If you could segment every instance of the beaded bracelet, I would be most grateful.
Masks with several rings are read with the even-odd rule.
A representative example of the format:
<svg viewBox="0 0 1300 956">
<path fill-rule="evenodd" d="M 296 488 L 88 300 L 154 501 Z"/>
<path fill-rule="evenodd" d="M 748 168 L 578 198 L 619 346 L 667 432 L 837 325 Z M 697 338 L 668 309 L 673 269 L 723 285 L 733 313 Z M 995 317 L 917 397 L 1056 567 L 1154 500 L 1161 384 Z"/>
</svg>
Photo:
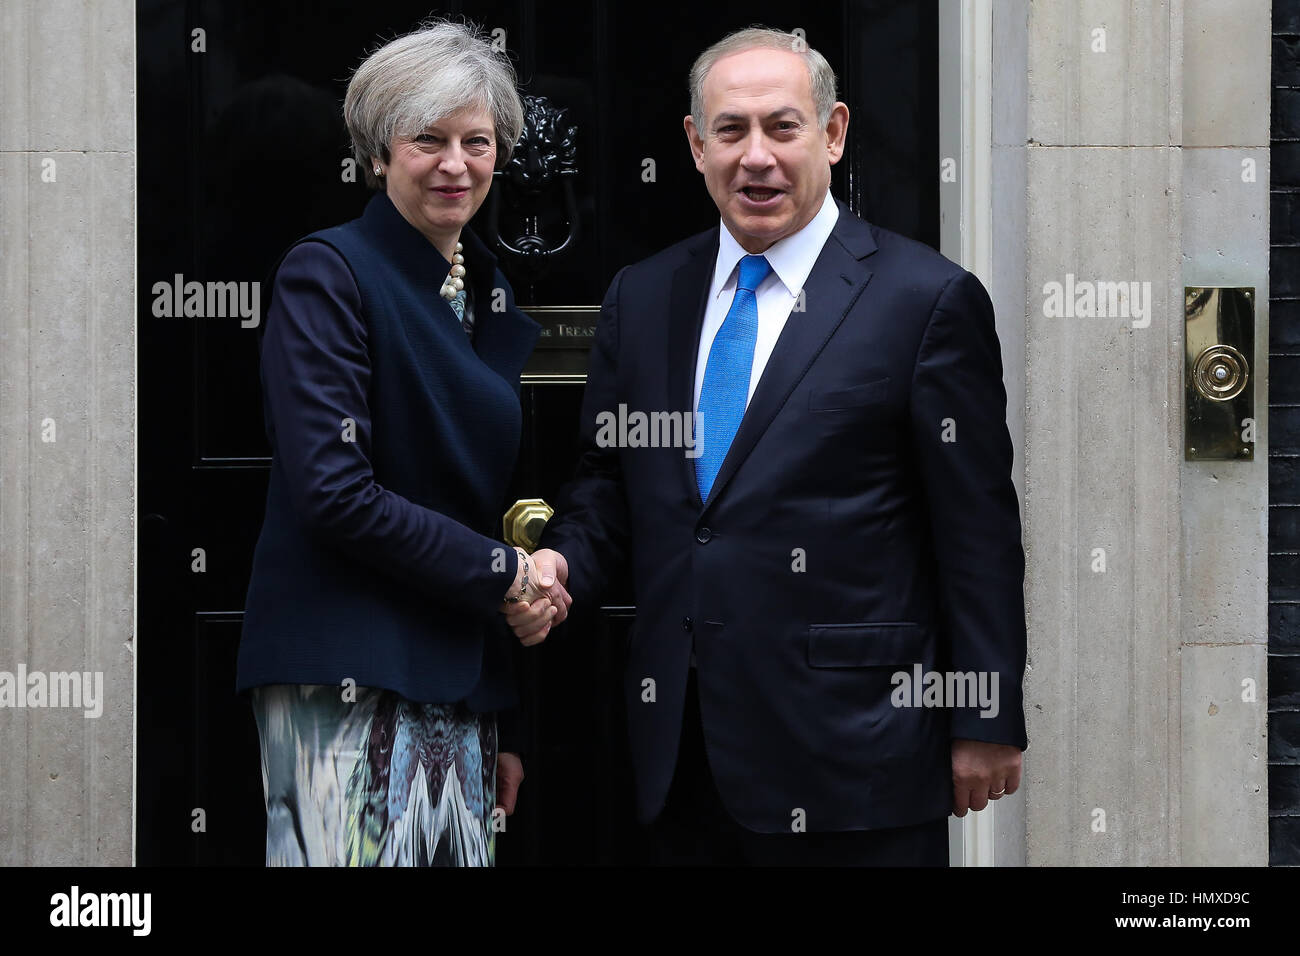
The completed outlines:
<svg viewBox="0 0 1300 956">
<path fill-rule="evenodd" d="M 520 560 L 523 564 L 524 569 L 521 584 L 520 594 L 515 597 L 506 597 L 505 602 L 511 604 L 516 603 L 524 599 L 528 588 L 529 582 L 528 577 L 529 571 L 528 556 L 526 552 L 519 548 L 515 548 Z"/>
</svg>

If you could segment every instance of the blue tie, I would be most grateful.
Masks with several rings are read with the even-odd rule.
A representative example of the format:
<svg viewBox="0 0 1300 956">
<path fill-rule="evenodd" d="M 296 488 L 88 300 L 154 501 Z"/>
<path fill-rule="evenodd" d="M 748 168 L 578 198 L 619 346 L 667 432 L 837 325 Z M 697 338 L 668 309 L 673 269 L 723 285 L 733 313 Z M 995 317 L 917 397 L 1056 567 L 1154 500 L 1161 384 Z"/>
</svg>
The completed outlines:
<svg viewBox="0 0 1300 956">
<path fill-rule="evenodd" d="M 758 322 L 758 315 L 755 291 L 772 270 L 765 256 L 748 255 L 740 260 L 737 288 L 730 308 L 712 343 L 699 398 L 696 438 L 701 450 L 696 460 L 696 477 L 702 501 L 707 501 L 710 490 L 742 420 L 747 401 Z"/>
</svg>

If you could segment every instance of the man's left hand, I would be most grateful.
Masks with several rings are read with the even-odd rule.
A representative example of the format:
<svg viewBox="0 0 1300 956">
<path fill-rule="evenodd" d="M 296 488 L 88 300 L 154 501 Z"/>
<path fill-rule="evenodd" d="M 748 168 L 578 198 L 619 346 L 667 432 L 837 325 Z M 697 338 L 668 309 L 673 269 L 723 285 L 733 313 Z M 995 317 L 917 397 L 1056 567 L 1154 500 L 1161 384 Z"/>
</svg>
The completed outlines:
<svg viewBox="0 0 1300 956">
<path fill-rule="evenodd" d="M 1016 746 L 963 739 L 953 739 L 951 746 L 953 792 L 953 815 L 963 818 L 968 810 L 983 811 L 988 802 L 1016 792 L 1020 784 L 1022 763 L 1022 753 Z"/>
</svg>

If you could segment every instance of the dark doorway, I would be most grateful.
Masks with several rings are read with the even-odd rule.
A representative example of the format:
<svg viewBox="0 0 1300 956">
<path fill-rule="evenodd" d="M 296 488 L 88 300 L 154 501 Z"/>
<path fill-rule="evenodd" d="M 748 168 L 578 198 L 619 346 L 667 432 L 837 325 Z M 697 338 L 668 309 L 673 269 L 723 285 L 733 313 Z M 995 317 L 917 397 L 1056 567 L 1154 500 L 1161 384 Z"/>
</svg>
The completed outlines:
<svg viewBox="0 0 1300 956">
<path fill-rule="evenodd" d="M 342 0 L 142 0 L 137 4 L 139 189 L 139 560 L 138 859 L 141 864 L 260 864 L 264 855 L 264 817 L 256 730 L 248 703 L 232 693 L 242 608 L 265 499 L 270 454 L 262 424 L 256 330 L 233 318 L 167 318 L 154 315 L 154 284 L 175 281 L 259 282 L 285 246 L 304 234 L 358 216 L 369 194 L 358 175 L 347 175 L 348 146 L 339 111 L 348 75 L 370 49 L 432 15 L 463 16 L 504 35 L 525 93 L 547 97 L 578 131 L 574 187 L 579 229 L 572 252 L 541 277 L 508 274 L 522 304 L 539 317 L 592 314 L 617 269 L 718 221 L 686 148 L 680 120 L 689 108 L 686 73 L 699 51 L 731 30 L 755 22 L 802 31 L 835 67 L 851 115 L 848 156 L 835 170 L 832 191 L 871 221 L 938 247 L 938 16 L 935 3 L 860 0 L 806 5 L 796 13 L 776 2 L 682 6 L 524 0 L 429 5 L 408 0 L 363 5 Z M 641 851 L 632 815 L 618 679 L 633 607 L 625 586 L 539 647 L 517 654 L 532 743 L 519 808 L 498 845 L 502 863 L 638 863 Z M 564 374 L 526 374 L 523 442 L 514 497 L 552 498 L 572 468 L 582 384 L 579 363 Z M 653 159 L 654 181 L 642 174 Z"/>
</svg>

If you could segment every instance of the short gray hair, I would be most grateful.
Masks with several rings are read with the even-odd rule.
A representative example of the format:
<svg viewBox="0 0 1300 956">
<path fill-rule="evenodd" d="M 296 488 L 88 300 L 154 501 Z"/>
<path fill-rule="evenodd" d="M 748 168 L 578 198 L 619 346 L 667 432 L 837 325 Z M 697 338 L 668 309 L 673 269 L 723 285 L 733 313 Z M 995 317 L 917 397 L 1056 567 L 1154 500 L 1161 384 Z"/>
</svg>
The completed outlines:
<svg viewBox="0 0 1300 956">
<path fill-rule="evenodd" d="M 379 157 L 386 163 L 390 161 L 388 145 L 394 136 L 413 137 L 438 121 L 465 108 L 483 108 L 492 113 L 497 150 L 497 168 L 507 163 L 522 131 L 524 119 L 513 66 L 505 55 L 494 51 L 488 38 L 475 25 L 435 19 L 426 21 L 415 31 L 395 39 L 372 52 L 354 73 L 346 90 L 343 111 L 355 158 L 362 167 L 368 186 L 380 189 L 380 181 L 370 168 L 371 157 Z"/>
<path fill-rule="evenodd" d="M 759 25 L 755 25 L 731 33 L 705 50 L 696 60 L 689 74 L 692 119 L 702 136 L 705 127 L 703 84 L 711 68 L 723 57 L 753 49 L 777 49 L 802 55 L 808 71 L 813 99 L 816 106 L 819 126 L 826 127 L 836 99 L 836 78 L 833 70 L 822 54 L 808 45 L 803 36 Z"/>
</svg>

